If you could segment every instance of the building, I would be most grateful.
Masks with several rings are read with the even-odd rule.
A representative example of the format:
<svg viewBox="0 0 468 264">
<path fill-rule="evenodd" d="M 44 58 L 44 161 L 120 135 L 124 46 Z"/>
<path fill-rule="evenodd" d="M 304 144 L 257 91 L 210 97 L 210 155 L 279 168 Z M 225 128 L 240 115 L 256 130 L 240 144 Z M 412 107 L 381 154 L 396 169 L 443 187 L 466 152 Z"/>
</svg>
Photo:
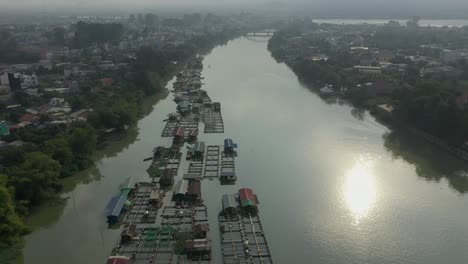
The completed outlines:
<svg viewBox="0 0 468 264">
<path fill-rule="evenodd" d="M 320 94 L 325 96 L 327 95 L 331 95 L 335 93 L 335 91 L 332 86 L 328 85 L 325 86 L 319 89 L 320 93 Z"/>
<path fill-rule="evenodd" d="M 188 186 L 189 182 L 186 180 L 181 180 L 175 185 L 172 200 L 180 202 L 186 200 L 188 191 Z"/>
<path fill-rule="evenodd" d="M 10 93 L 11 89 L 10 89 L 9 85 L 0 85 L 0 101 L 8 101 L 10 98 Z"/>
<path fill-rule="evenodd" d="M 227 154 L 233 154 L 235 153 L 235 149 L 238 147 L 237 144 L 234 143 L 232 139 L 225 139 L 224 142 L 224 153 Z"/>
<path fill-rule="evenodd" d="M 203 157 L 205 150 L 205 143 L 201 141 L 200 141 L 196 143 L 195 144 L 192 148 L 191 152 L 192 158 L 203 158 Z"/>
<path fill-rule="evenodd" d="M 198 224 L 194 226 L 193 231 L 194 235 L 196 239 L 202 239 L 207 237 L 207 234 L 209 230 L 209 226 L 206 224 Z"/>
<path fill-rule="evenodd" d="M 40 84 L 39 83 L 37 76 L 33 73 L 32 75 L 22 74 L 18 74 L 18 76 L 21 82 L 21 88 L 24 89 L 31 88 L 36 86 Z"/>
<path fill-rule="evenodd" d="M 195 142 L 198 136 L 199 131 L 198 128 L 194 128 L 196 129 L 192 129 L 189 134 L 188 139 L 188 140 L 193 142 L 194 140 Z"/>
<path fill-rule="evenodd" d="M 125 227 L 123 231 L 121 233 L 121 243 L 125 243 L 133 240 L 134 236 L 135 237 L 137 232 L 136 225 L 132 223 Z"/>
<path fill-rule="evenodd" d="M 51 101 L 50 99 L 49 105 L 56 107 L 59 107 L 65 105 L 65 99 L 63 98 L 51 98 Z"/>
<path fill-rule="evenodd" d="M 190 181 L 189 183 L 188 181 L 187 195 L 188 199 L 189 199 L 194 202 L 202 201 L 201 200 L 201 182 L 199 181 Z"/>
<path fill-rule="evenodd" d="M 257 208 L 258 200 L 256 196 L 250 188 L 243 188 L 239 190 L 239 198 L 240 204 L 242 209 L 250 213 L 255 213 L 257 212 Z"/>
<path fill-rule="evenodd" d="M 395 88 L 391 84 L 384 80 L 378 80 L 371 84 L 372 91 L 377 95 L 386 96 L 384 95 L 389 95 L 393 92 Z"/>
<path fill-rule="evenodd" d="M 179 102 L 177 108 L 178 111 L 182 114 L 186 114 L 186 113 L 190 112 L 191 106 L 191 105 L 190 101 L 188 101 L 184 100 L 184 101 Z"/>
<path fill-rule="evenodd" d="M 183 179 L 185 180 L 192 181 L 197 181 L 202 179 L 202 178 L 201 174 L 195 173 L 187 173 L 183 175 Z"/>
<path fill-rule="evenodd" d="M 376 110 L 380 113 L 387 117 L 391 117 L 392 114 L 394 110 L 394 107 L 392 105 L 388 104 L 380 104 L 382 105 L 377 105 L 377 106 Z"/>
<path fill-rule="evenodd" d="M 218 102 L 213 102 L 213 105 L 212 103 L 214 111 L 219 112 L 221 111 L 221 104 Z"/>
<path fill-rule="evenodd" d="M 160 204 L 162 200 L 161 197 L 160 193 L 156 190 L 152 190 L 149 197 L 149 203 L 152 205 L 159 207 Z"/>
<path fill-rule="evenodd" d="M 119 221 L 120 217 L 124 211 L 124 207 L 125 203 L 127 200 L 127 195 L 125 194 L 122 194 L 115 196 L 111 199 L 106 208 L 107 216 L 107 222 L 111 225 L 116 223 Z"/>
<path fill-rule="evenodd" d="M 233 216 L 237 214 L 238 203 L 236 199 L 236 196 L 232 194 L 225 194 L 222 196 L 222 200 L 223 214 L 226 216 Z"/>
<path fill-rule="evenodd" d="M 198 239 L 186 240 L 185 243 L 185 248 L 187 252 L 189 255 L 196 254 L 209 254 L 211 251 L 211 242 L 209 239 L 203 238 L 205 239 Z"/>
<path fill-rule="evenodd" d="M 162 185 L 172 185 L 174 182 L 174 171 L 171 169 L 164 169 L 164 170 L 159 180 L 159 183 Z"/>
<path fill-rule="evenodd" d="M 174 132 L 174 143 L 183 143 L 185 139 L 185 128 L 183 127 L 178 127 Z"/>
<path fill-rule="evenodd" d="M 381 67 L 363 66 L 354 66 L 353 69 L 359 71 L 361 73 L 372 75 L 380 75 L 382 73 L 382 69 Z"/>
<path fill-rule="evenodd" d="M 234 168 L 222 168 L 220 174 L 220 181 L 224 183 L 229 182 L 233 182 L 237 180 L 237 177 Z"/>
<path fill-rule="evenodd" d="M 0 85 L 5 86 L 6 86 L 10 87 L 9 78 L 9 77 L 8 73 L 2 73 L 4 74 L 0 75 Z"/>
<path fill-rule="evenodd" d="M 377 51 L 376 57 L 377 55 L 377 60 L 380 62 L 389 62 L 394 59 L 395 56 L 394 55 L 390 50 L 382 50 L 378 52 Z"/>
<path fill-rule="evenodd" d="M 0 136 L 10 135 L 9 134 L 9 128 L 8 124 L 4 121 L 1 121 L 0 124 Z"/>
<path fill-rule="evenodd" d="M 446 63 L 453 63 L 464 60 L 464 55 L 462 52 L 454 50 L 443 50 L 441 54 L 441 59 Z"/>
<path fill-rule="evenodd" d="M 110 256 L 106 264 L 129 264 L 131 263 L 131 259 L 129 257 L 123 256 Z"/>
</svg>

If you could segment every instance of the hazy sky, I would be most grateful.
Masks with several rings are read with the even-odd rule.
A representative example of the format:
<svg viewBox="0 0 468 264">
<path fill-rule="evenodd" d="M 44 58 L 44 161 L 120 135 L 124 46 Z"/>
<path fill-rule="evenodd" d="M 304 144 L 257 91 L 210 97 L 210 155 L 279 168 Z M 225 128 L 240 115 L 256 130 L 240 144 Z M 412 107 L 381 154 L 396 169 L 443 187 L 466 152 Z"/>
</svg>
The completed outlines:
<svg viewBox="0 0 468 264">
<path fill-rule="evenodd" d="M 67 10 L 71 12 L 76 12 L 86 10 L 122 10 L 128 12 L 132 12 L 139 9 L 143 10 L 151 8 L 154 9 L 171 6 L 184 7 L 189 10 L 192 8 L 196 11 L 197 7 L 201 9 L 208 6 L 227 9 L 237 7 L 243 7 L 252 6 L 280 11 L 285 10 L 289 11 L 294 10 L 305 12 L 310 12 L 315 14 L 332 14 L 336 16 L 346 15 L 365 16 L 394 16 L 400 14 L 404 16 L 411 14 L 418 15 L 443 16 L 468 16 L 468 0 L 0 0 L 0 10 L 13 9 L 31 10 L 39 8 L 50 11 L 57 10 Z"/>
</svg>

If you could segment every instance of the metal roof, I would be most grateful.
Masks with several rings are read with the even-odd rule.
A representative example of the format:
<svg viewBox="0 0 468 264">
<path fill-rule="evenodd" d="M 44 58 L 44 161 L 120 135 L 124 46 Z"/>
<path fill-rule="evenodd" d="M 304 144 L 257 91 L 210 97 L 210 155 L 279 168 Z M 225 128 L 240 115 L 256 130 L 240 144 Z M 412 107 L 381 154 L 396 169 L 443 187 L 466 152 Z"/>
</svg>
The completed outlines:
<svg viewBox="0 0 468 264">
<path fill-rule="evenodd" d="M 190 183 L 186 180 L 181 180 L 175 185 L 174 190 L 174 194 L 181 194 L 186 195 L 188 190 L 188 183 Z"/>
<path fill-rule="evenodd" d="M 120 216 L 121 213 L 126 201 L 127 201 L 127 195 L 126 195 L 123 194 L 118 196 L 118 199 L 114 199 L 117 197 L 112 198 L 111 201 L 108 206 L 108 209 L 110 209 L 108 212 L 108 216 Z"/>
<path fill-rule="evenodd" d="M 108 258 L 107 264 L 129 264 L 131 259 L 125 256 L 112 256 Z"/>
<path fill-rule="evenodd" d="M 222 202 L 223 210 L 227 209 L 228 208 L 236 208 L 238 204 L 236 200 L 236 198 L 234 194 L 224 194 L 222 197 Z"/>
<path fill-rule="evenodd" d="M 257 202 L 257 201 L 256 197 L 253 192 L 252 189 L 248 188 L 244 188 L 239 190 L 239 194 L 240 202 L 242 206 L 256 206 Z"/>
<path fill-rule="evenodd" d="M 184 137 L 185 132 L 185 128 L 183 127 L 178 127 L 175 131 L 175 136 L 182 137 Z"/>
<path fill-rule="evenodd" d="M 230 177 L 235 176 L 235 172 L 233 171 L 222 171 L 220 175 L 222 177 Z"/>
<path fill-rule="evenodd" d="M 196 143 L 195 144 L 193 148 L 192 147 L 192 152 L 195 153 L 197 152 L 204 153 L 205 147 L 205 143 L 201 141 L 200 141 Z"/>
<path fill-rule="evenodd" d="M 198 173 L 187 173 L 183 175 L 183 179 L 188 180 L 197 180 L 202 178 L 200 174 Z"/>
<path fill-rule="evenodd" d="M 192 181 L 188 183 L 188 194 L 200 196 L 201 194 L 201 185 L 200 181 Z"/>
<path fill-rule="evenodd" d="M 234 143 L 232 139 L 225 139 L 224 142 L 224 147 L 227 148 L 237 148 L 237 144 Z"/>
</svg>

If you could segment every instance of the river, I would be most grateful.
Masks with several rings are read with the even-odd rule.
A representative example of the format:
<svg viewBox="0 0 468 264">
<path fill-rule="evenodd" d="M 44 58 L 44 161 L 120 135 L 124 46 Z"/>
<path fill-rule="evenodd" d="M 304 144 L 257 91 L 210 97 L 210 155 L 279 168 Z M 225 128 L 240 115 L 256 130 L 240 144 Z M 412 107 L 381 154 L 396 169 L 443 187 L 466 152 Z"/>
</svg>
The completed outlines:
<svg viewBox="0 0 468 264">
<path fill-rule="evenodd" d="M 401 25 L 405 25 L 408 19 L 313 19 L 313 21 L 317 23 L 340 24 L 346 24 L 350 25 L 355 24 L 365 24 L 382 25 L 388 23 L 390 20 L 399 22 Z M 440 20 L 432 19 L 422 19 L 419 21 L 419 25 L 424 27 L 428 26 L 439 27 L 445 27 L 443 26 L 452 27 L 459 27 L 468 26 L 468 20 L 464 19 L 438 19 Z"/>
<path fill-rule="evenodd" d="M 199 136 L 208 144 L 221 144 L 224 138 L 231 137 L 239 144 L 237 164 L 238 181 L 236 186 L 220 186 L 218 182 L 205 180 L 202 187 L 203 197 L 208 207 L 213 238 L 218 239 L 216 217 L 221 207 L 221 194 L 234 192 L 240 187 L 252 187 L 260 199 L 260 215 L 275 263 L 466 263 L 468 259 L 468 214 L 467 177 L 447 175 L 461 165 L 450 157 L 432 157 L 439 151 L 421 142 L 423 151 L 413 151 L 396 144 L 386 144 L 384 136 L 390 131 L 366 113 L 357 113 L 346 105 L 326 102 L 303 86 L 287 65 L 276 63 L 266 48 L 266 39 L 254 39 L 240 38 L 216 48 L 205 58 L 203 75 L 206 89 L 213 100 L 221 102 L 226 134 Z M 126 141 L 104 153 L 94 168 L 70 179 L 66 202 L 40 209 L 29 221 L 37 229 L 27 237 L 22 262 L 39 264 L 62 263 L 104 263 L 119 235 L 119 230 L 107 230 L 103 209 L 110 198 L 118 192 L 118 187 L 129 175 L 141 180 L 148 180 L 145 171 L 149 164 L 141 161 L 149 156 L 153 147 L 162 144 L 169 146 L 171 141 L 160 137 L 166 115 L 176 109 L 171 95 L 156 104 L 147 116 L 139 121 L 137 129 Z M 214 263 L 221 263 L 219 245 L 217 239 L 213 250 Z M 435 163 L 452 164 L 447 170 L 437 170 L 445 166 L 431 166 Z M 435 159 L 428 162 L 420 158 L 426 154 Z"/>
</svg>

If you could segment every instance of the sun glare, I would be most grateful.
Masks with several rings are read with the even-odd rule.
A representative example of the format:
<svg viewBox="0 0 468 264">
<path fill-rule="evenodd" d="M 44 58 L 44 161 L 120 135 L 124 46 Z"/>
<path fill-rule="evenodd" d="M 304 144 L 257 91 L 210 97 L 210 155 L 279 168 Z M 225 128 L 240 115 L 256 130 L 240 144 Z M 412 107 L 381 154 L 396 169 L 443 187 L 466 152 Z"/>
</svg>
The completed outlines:
<svg viewBox="0 0 468 264">
<path fill-rule="evenodd" d="M 371 169 L 372 165 L 370 161 L 361 158 L 357 160 L 353 167 L 347 172 L 344 185 L 344 198 L 348 208 L 355 218 L 357 220 L 364 218 L 372 207 L 375 201 L 376 195 L 374 180 Z"/>
</svg>

